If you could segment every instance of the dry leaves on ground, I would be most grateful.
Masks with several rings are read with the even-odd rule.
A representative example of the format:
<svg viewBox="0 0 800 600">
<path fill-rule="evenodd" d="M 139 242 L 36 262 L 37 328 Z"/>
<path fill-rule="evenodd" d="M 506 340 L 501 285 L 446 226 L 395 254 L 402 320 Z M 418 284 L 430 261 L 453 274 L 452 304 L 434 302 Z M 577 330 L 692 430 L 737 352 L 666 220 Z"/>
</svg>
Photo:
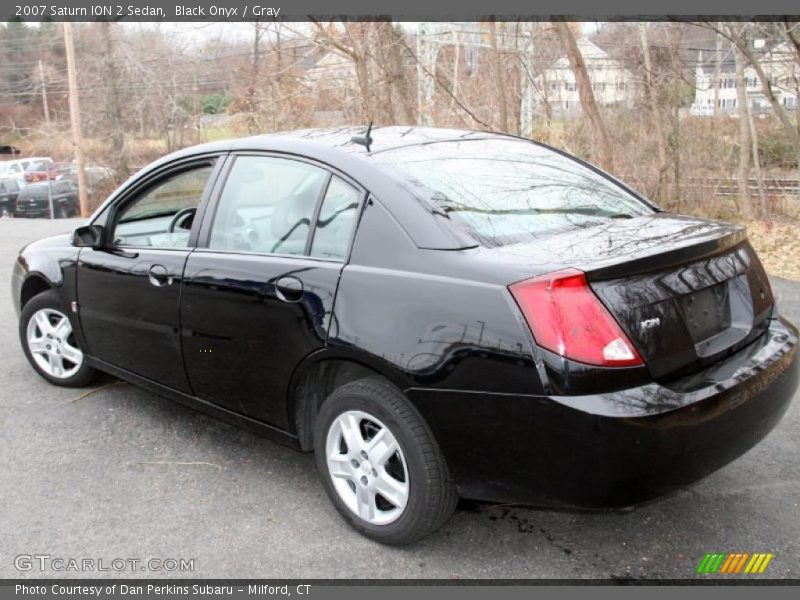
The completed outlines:
<svg viewBox="0 0 800 600">
<path fill-rule="evenodd" d="M 768 221 L 749 221 L 741 223 L 747 227 L 749 240 L 759 256 L 765 268 L 770 275 L 795 280 L 800 280 L 800 221 L 794 220 L 772 220 Z"/>
</svg>

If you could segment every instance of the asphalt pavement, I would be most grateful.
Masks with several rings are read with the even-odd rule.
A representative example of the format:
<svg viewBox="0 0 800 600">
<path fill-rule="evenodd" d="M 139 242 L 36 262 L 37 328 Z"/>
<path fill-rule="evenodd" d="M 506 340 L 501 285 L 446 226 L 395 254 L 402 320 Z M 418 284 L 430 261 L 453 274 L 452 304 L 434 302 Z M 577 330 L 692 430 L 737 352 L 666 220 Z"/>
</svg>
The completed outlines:
<svg viewBox="0 0 800 600">
<path fill-rule="evenodd" d="M 325 578 L 689 578 L 706 552 L 770 552 L 776 554 L 762 578 L 800 578 L 800 403 L 797 395 L 783 421 L 764 441 L 741 458 L 692 487 L 661 500 L 623 513 L 570 513 L 462 502 L 454 517 L 437 533 L 405 549 L 384 547 L 359 536 L 342 521 L 322 491 L 311 455 L 300 454 L 108 377 L 94 386 L 95 393 L 49 385 L 28 366 L 20 347 L 10 295 L 10 274 L 17 252 L 26 242 L 71 229 L 81 221 L 0 219 L 0 512 L 0 577 L 78 576 Z M 114 559 L 193 559 L 194 572 L 136 571 L 82 573 L 51 570 L 17 570 L 14 558 L 21 555 L 46 555 L 52 558 L 102 560 L 107 568 Z M 783 314 L 800 324 L 800 282 L 773 278 L 773 286 Z"/>
</svg>

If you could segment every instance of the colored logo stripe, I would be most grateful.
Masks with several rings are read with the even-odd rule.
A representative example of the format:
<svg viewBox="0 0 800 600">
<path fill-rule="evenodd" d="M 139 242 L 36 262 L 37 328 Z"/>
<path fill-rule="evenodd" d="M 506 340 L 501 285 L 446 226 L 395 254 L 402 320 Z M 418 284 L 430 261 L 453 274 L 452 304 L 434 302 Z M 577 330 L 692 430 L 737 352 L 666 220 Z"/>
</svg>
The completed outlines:
<svg viewBox="0 0 800 600">
<path fill-rule="evenodd" d="M 764 572 L 767 566 L 774 556 L 772 553 L 755 553 L 751 555 L 750 553 L 706 553 L 696 570 L 697 574 L 738 574 L 743 572 L 745 574 L 760 574 Z"/>
</svg>

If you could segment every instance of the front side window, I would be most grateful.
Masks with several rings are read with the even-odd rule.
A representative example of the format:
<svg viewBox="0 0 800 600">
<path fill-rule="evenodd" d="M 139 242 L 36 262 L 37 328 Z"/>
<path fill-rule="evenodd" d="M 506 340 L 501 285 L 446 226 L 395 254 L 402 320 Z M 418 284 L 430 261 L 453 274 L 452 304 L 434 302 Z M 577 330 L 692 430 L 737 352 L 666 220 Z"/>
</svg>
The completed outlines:
<svg viewBox="0 0 800 600">
<path fill-rule="evenodd" d="M 339 178 L 335 176 L 330 180 L 317 221 L 311 248 L 311 255 L 316 257 L 342 260 L 346 258 L 350 241 L 357 219 L 360 194 L 356 189 Z"/>
<path fill-rule="evenodd" d="M 213 169 L 213 165 L 206 164 L 171 175 L 152 186 L 125 206 L 118 216 L 112 238 L 115 244 L 124 246 L 178 248 L 188 247 L 190 233 L 196 212 Z"/>
<path fill-rule="evenodd" d="M 239 156 L 236 160 L 227 178 L 218 206 L 211 232 L 209 249 L 296 255 L 304 254 L 315 208 L 328 177 L 328 172 L 322 168 L 299 161 L 265 156 Z"/>
</svg>

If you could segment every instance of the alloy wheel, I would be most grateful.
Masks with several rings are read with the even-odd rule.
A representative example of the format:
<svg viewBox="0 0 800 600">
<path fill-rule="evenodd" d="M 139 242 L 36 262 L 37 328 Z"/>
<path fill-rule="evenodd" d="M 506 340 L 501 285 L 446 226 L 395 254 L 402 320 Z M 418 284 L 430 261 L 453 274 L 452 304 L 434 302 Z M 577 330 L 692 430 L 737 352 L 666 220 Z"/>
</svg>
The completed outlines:
<svg viewBox="0 0 800 600">
<path fill-rule="evenodd" d="M 57 310 L 49 308 L 44 308 L 34 313 L 28 322 L 26 339 L 29 351 L 38 366 L 46 373 L 52 377 L 59 379 L 67 379 L 73 376 L 80 368 L 83 363 L 84 357 L 82 351 L 77 347 L 71 323 L 67 316 Z"/>
<path fill-rule="evenodd" d="M 363 520 L 374 525 L 385 525 L 397 520 L 403 513 L 409 500 L 409 479 L 405 457 L 397 440 L 387 426 L 373 416 L 362 411 L 350 410 L 338 416 L 330 425 L 326 441 L 326 459 L 329 473 L 335 490 L 346 506 Z"/>
</svg>

